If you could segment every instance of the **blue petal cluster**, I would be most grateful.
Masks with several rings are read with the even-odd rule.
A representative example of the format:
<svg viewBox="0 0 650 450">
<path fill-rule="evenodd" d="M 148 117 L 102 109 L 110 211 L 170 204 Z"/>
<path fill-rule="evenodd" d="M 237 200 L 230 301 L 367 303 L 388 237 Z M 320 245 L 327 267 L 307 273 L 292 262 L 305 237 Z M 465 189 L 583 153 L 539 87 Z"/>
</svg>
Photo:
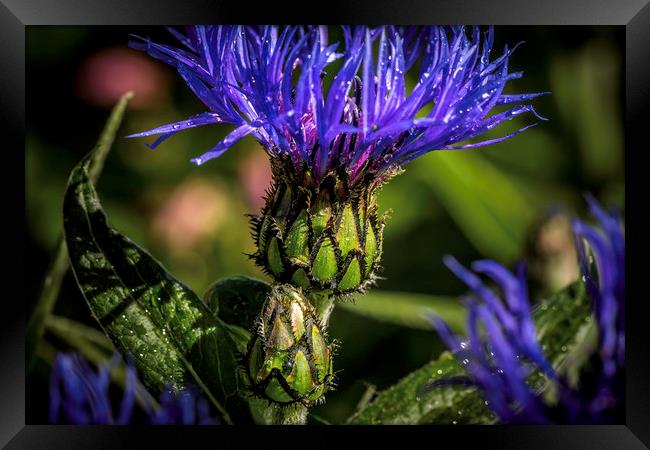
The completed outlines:
<svg viewBox="0 0 650 450">
<path fill-rule="evenodd" d="M 587 287 L 598 327 L 599 339 L 599 350 L 594 362 L 597 373 L 594 382 L 576 389 L 571 388 L 568 381 L 557 374 L 541 350 L 531 312 L 523 265 L 519 265 L 515 275 L 494 261 L 476 261 L 472 266 L 474 273 L 466 269 L 450 256 L 445 257 L 445 264 L 471 289 L 473 296 L 468 299 L 467 339 L 459 339 L 441 319 L 434 317 L 431 322 L 445 344 L 466 367 L 471 383 L 480 389 L 494 413 L 505 423 L 550 423 L 555 422 L 584 423 L 607 422 L 616 408 L 620 409 L 624 393 L 623 389 L 625 344 L 624 304 L 625 300 L 624 243 L 623 225 L 617 213 L 606 213 L 593 197 L 587 197 L 591 212 L 600 224 L 601 231 L 578 220 L 574 220 L 573 225 L 583 277 Z M 560 400 L 557 406 L 552 408 L 545 404 L 540 395 L 529 386 L 527 379 L 533 370 L 541 372 L 556 385 Z M 496 283 L 503 295 L 499 296 L 485 285 L 475 273 L 486 275 Z M 486 332 L 482 335 L 478 334 L 481 327 Z M 589 262 L 592 253 L 595 265 Z M 445 384 L 444 380 L 434 385 Z"/>
<path fill-rule="evenodd" d="M 467 299 L 468 308 L 467 329 L 470 336 L 462 340 L 453 334 L 448 326 L 441 318 L 433 317 L 433 324 L 445 344 L 463 364 L 470 375 L 472 383 L 482 391 L 490 407 L 503 422 L 514 423 L 522 420 L 527 423 L 545 423 L 547 416 L 544 403 L 529 386 L 526 380 L 535 366 L 553 381 L 558 377 L 544 354 L 536 338 L 536 331 L 531 312 L 523 263 L 519 265 L 515 275 L 495 261 L 484 260 L 473 262 L 472 269 L 476 272 L 486 275 L 494 281 L 502 291 L 504 299 L 499 298 L 496 293 L 486 286 L 476 274 L 466 269 L 451 256 L 446 256 L 444 261 L 451 271 L 473 291 L 475 297 Z M 480 335 L 481 325 L 485 332 L 485 340 Z"/>
<path fill-rule="evenodd" d="M 136 392 L 138 386 L 136 368 L 130 364 L 126 364 L 126 379 L 124 392 L 118 411 L 114 411 L 109 392 L 111 381 L 110 372 L 121 362 L 121 358 L 117 353 L 108 363 L 100 365 L 97 371 L 82 357 L 76 353 L 59 353 L 53 364 L 50 380 L 50 402 L 49 419 L 52 424 L 105 425 L 110 424 L 122 425 L 130 423 L 134 415 Z M 194 389 L 188 388 L 176 393 L 166 389 L 160 396 L 160 405 L 146 404 L 146 413 L 151 424 L 218 424 L 218 420 L 209 417 L 208 402 Z"/>
<path fill-rule="evenodd" d="M 114 415 L 109 394 L 109 389 L 111 382 L 110 371 L 119 363 L 119 357 L 115 356 L 108 364 L 101 365 L 96 372 L 85 359 L 75 353 L 66 354 L 62 353 L 57 355 L 53 365 L 50 380 L 50 408 L 49 415 L 50 423 L 87 424 L 128 424 L 131 418 L 135 402 L 135 387 L 136 374 L 134 368 L 129 367 L 126 372 L 126 387 L 117 416 Z"/>
<path fill-rule="evenodd" d="M 161 393 L 159 398 L 161 408 L 150 415 L 150 423 L 157 425 L 171 425 L 175 424 L 188 425 L 215 425 L 220 423 L 217 419 L 210 417 L 209 412 L 209 406 L 207 400 L 201 396 L 196 387 L 188 387 L 179 392 L 174 392 L 170 389 L 165 390 Z"/>
<path fill-rule="evenodd" d="M 496 143 L 512 137 L 528 127 L 497 139 L 461 145 L 463 141 L 480 136 L 501 123 L 525 112 L 535 113 L 531 105 L 519 105 L 487 117 L 495 106 L 520 104 L 545 93 L 507 95 L 502 92 L 508 81 L 522 76 L 522 72 L 508 73 L 508 60 L 514 50 L 506 47 L 502 55 L 492 60 L 493 29 L 489 28 L 483 35 L 476 26 L 468 33 L 464 27 L 342 27 L 343 49 L 338 41 L 330 44 L 326 27 L 278 26 L 189 26 L 185 34 L 169 29 L 184 48 L 155 43 L 143 38 L 130 44 L 175 67 L 183 79 L 208 110 L 184 121 L 161 126 L 129 137 L 162 135 L 152 144 L 152 148 L 179 131 L 208 124 L 227 123 L 236 128 L 211 149 L 193 160 L 197 165 L 216 158 L 244 136 L 253 135 L 273 158 L 289 161 L 299 178 L 319 182 L 329 173 L 344 169 L 351 186 L 367 178 L 380 181 L 407 162 L 432 150 L 470 148 Z M 412 88 L 406 88 L 409 80 L 416 82 Z"/>
<path fill-rule="evenodd" d="M 574 220 L 573 227 L 582 274 L 592 305 L 594 315 L 598 325 L 598 335 L 599 349 L 598 360 L 600 375 L 596 381 L 594 391 L 591 395 L 576 402 L 580 409 L 575 415 L 579 418 L 586 416 L 601 418 L 602 412 L 620 405 L 624 395 L 625 361 L 625 240 L 623 222 L 618 212 L 614 210 L 606 212 L 591 195 L 586 197 L 592 214 L 599 221 L 600 230 L 581 221 Z"/>
</svg>

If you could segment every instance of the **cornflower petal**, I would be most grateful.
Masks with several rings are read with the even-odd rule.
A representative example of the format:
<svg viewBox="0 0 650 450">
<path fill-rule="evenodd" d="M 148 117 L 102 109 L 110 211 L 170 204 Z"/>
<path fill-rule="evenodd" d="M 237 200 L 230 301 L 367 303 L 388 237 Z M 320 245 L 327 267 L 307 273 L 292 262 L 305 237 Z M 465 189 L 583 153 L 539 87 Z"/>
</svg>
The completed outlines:
<svg viewBox="0 0 650 450">
<path fill-rule="evenodd" d="M 273 161 L 289 162 L 297 184 L 312 183 L 316 185 L 330 173 L 347 173 L 350 189 L 361 183 L 379 184 L 401 166 L 429 151 L 481 147 L 509 139 L 524 131 L 530 124 L 500 138 L 465 144 L 459 143 L 479 136 L 501 123 L 523 113 L 531 113 L 543 120 L 529 104 L 487 118 L 493 106 L 526 102 L 547 93 L 501 94 L 508 80 L 521 77 L 521 72 L 508 73 L 508 60 L 516 48 L 505 47 L 504 54 L 489 62 L 494 32 L 490 27 L 483 37 L 478 27 L 472 27 L 470 33 L 463 27 L 342 27 L 344 50 L 337 54 L 337 43 L 329 43 L 327 30 L 322 27 L 191 26 L 184 34 L 174 29 L 169 30 L 184 48 L 154 43 L 138 36 L 131 45 L 175 67 L 193 92 L 215 116 L 198 115 L 190 126 L 181 122 L 130 136 L 135 137 L 163 134 L 152 148 L 177 131 L 208 123 L 229 123 L 237 128 L 212 150 L 192 160 L 201 163 L 219 156 L 237 140 L 251 133 L 261 142 Z M 418 82 L 409 94 L 406 90 L 406 78 L 419 58 Z M 329 87 L 323 80 L 326 71 L 334 73 Z M 433 108 L 424 118 L 416 115 L 428 105 Z M 331 69 L 332 62 L 342 58 L 339 69 Z M 285 121 L 276 119 L 291 112 Z M 253 126 L 261 120 L 264 126 Z"/>
<path fill-rule="evenodd" d="M 49 417 L 50 423 L 80 424 L 127 424 L 131 421 L 135 407 L 136 390 L 138 390 L 137 371 L 130 361 L 125 366 L 126 382 L 117 418 L 114 418 L 109 390 L 111 381 L 110 372 L 118 365 L 122 358 L 117 352 L 110 361 L 101 365 L 95 370 L 86 360 L 76 353 L 59 353 L 54 361 L 50 378 L 50 394 Z M 143 407 L 151 423 L 172 424 L 219 424 L 218 420 L 210 417 L 208 404 L 195 387 L 189 387 L 176 392 L 166 388 L 160 396 L 160 406 L 145 400 Z"/>
</svg>

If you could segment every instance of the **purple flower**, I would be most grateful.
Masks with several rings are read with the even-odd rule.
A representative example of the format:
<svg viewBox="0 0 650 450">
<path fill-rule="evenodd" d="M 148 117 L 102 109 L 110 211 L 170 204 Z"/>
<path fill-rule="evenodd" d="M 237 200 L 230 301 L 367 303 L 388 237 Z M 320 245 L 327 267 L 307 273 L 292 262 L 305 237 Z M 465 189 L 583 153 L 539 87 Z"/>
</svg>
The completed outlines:
<svg viewBox="0 0 650 450">
<path fill-rule="evenodd" d="M 597 412 L 614 406 L 624 395 L 625 345 L 625 241 L 623 221 L 617 211 L 606 212 L 591 195 L 586 197 L 592 215 L 599 221 L 600 230 L 579 220 L 573 220 L 573 227 L 577 245 L 577 250 L 583 278 L 587 288 L 598 327 L 599 356 L 598 361 L 600 377 L 596 381 L 595 393 L 586 406 L 587 411 Z"/>
<path fill-rule="evenodd" d="M 83 358 L 75 353 L 59 353 L 54 362 L 50 379 L 50 402 L 49 419 L 51 423 L 77 424 L 81 425 L 92 424 L 127 424 L 131 422 L 134 412 L 136 395 L 138 388 L 136 368 L 130 364 L 125 365 L 126 378 L 124 392 L 118 411 L 114 412 L 109 391 L 111 381 L 110 372 L 119 364 L 121 357 L 117 353 L 108 363 L 100 365 L 97 371 Z M 207 401 L 193 388 L 187 388 L 175 393 L 167 388 L 160 396 L 160 406 L 147 402 L 145 408 L 151 424 L 219 424 L 216 419 L 210 418 Z"/>
<path fill-rule="evenodd" d="M 519 265 L 515 275 L 496 262 L 485 260 L 473 262 L 474 271 L 486 275 L 494 281 L 502 291 L 504 300 L 482 283 L 479 277 L 459 264 L 452 256 L 445 256 L 444 263 L 473 291 L 474 297 L 467 299 L 468 311 L 467 328 L 470 335 L 465 339 L 460 339 L 453 334 L 445 322 L 441 318 L 433 317 L 433 324 L 445 344 L 468 371 L 472 384 L 476 385 L 484 395 L 491 409 L 505 422 L 513 422 L 546 423 L 546 412 L 544 404 L 534 391 L 530 390 L 527 379 L 535 366 L 550 379 L 556 379 L 557 375 L 543 353 L 536 337 L 536 332 L 531 313 L 523 264 Z M 485 332 L 485 339 L 479 333 L 482 325 Z"/>
<path fill-rule="evenodd" d="M 102 364 L 96 372 L 85 359 L 75 353 L 59 353 L 56 358 L 53 365 L 50 380 L 50 409 L 49 413 L 50 423 L 87 424 L 128 424 L 132 416 L 135 399 L 135 369 L 129 365 L 126 371 L 126 387 L 116 418 L 113 413 L 109 392 L 111 379 L 110 372 L 119 363 L 119 355 L 114 356 L 108 364 Z"/>
<path fill-rule="evenodd" d="M 450 256 L 445 257 L 445 264 L 471 289 L 473 296 L 468 301 L 467 338 L 460 338 L 454 335 L 444 321 L 434 316 L 431 322 L 445 344 L 466 369 L 470 379 L 437 380 L 429 388 L 452 383 L 473 384 L 482 392 L 490 407 L 503 422 L 518 423 L 590 423 L 611 421 L 621 410 L 623 395 L 625 339 L 624 332 L 624 238 L 622 222 L 616 213 L 607 214 L 592 197 L 587 197 L 592 214 L 599 220 L 602 232 L 576 219 L 573 224 L 583 276 L 591 302 L 599 333 L 599 350 L 591 362 L 593 369 L 586 375 L 577 389 L 572 388 L 567 380 L 557 374 L 541 350 L 531 313 L 523 265 L 519 265 L 515 275 L 494 261 L 477 261 L 472 266 L 474 272 L 486 275 L 496 283 L 502 292 L 501 297 L 484 285 L 476 274 L 466 269 Z M 557 406 L 549 407 L 527 381 L 533 371 L 540 371 L 557 387 L 559 401 Z M 594 254 L 595 268 L 589 262 L 588 251 Z M 483 336 L 478 333 L 481 327 L 485 332 Z"/>
<path fill-rule="evenodd" d="M 519 105 L 544 93 L 507 95 L 502 92 L 508 81 L 522 76 L 522 72 L 508 73 L 508 60 L 514 49 L 506 47 L 502 55 L 491 61 L 490 54 L 493 42 L 493 28 L 482 37 L 478 27 L 473 27 L 468 35 L 464 27 L 342 27 L 343 42 L 329 43 L 326 27 L 278 26 L 189 26 L 184 34 L 170 28 L 184 48 L 154 43 L 144 38 L 130 44 L 177 68 L 180 75 L 209 111 L 188 119 L 129 136 L 134 137 L 160 135 L 151 148 L 180 131 L 202 125 L 224 123 L 232 124 L 236 128 L 211 149 L 191 161 L 201 164 L 222 154 L 243 136 L 252 135 L 261 143 L 273 161 L 284 161 L 302 186 L 316 186 L 329 173 L 345 174 L 350 188 L 361 182 L 379 184 L 407 162 L 429 151 L 478 147 L 511 138 L 532 124 L 500 138 L 469 144 L 459 143 L 479 136 L 505 121 L 525 112 L 536 114 L 531 105 Z M 487 117 L 492 108 L 501 105 L 517 105 L 505 111 Z M 407 75 L 416 83 L 413 88 L 407 89 Z"/>
</svg>

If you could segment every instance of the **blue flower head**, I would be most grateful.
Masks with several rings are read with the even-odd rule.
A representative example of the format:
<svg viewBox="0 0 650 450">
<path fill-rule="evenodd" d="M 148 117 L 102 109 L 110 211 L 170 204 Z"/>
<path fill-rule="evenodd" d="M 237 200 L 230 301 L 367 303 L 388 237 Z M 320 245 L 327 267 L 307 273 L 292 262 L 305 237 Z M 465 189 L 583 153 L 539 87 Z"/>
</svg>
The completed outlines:
<svg viewBox="0 0 650 450">
<path fill-rule="evenodd" d="M 492 60 L 493 28 L 482 34 L 479 28 L 451 27 L 342 27 L 342 42 L 329 42 L 327 27 L 309 26 L 190 26 L 183 33 L 170 29 L 183 48 L 155 43 L 142 37 L 131 45 L 175 67 L 190 88 L 209 110 L 186 120 L 161 126 L 129 137 L 160 135 L 150 146 L 154 147 L 182 130 L 204 125 L 226 123 L 235 128 L 210 150 L 192 160 L 198 165 L 221 155 L 243 137 L 251 135 L 259 141 L 270 157 L 274 177 L 261 214 L 250 219 L 257 250 L 252 256 L 257 264 L 277 281 L 337 295 L 361 292 L 373 284 L 380 269 L 384 219 L 379 214 L 375 190 L 409 161 L 432 150 L 472 148 L 509 139 L 527 127 L 499 138 L 464 144 L 519 114 L 536 111 L 527 102 L 542 93 L 509 95 L 502 93 L 508 81 L 522 76 L 522 72 L 508 72 L 508 61 L 514 50 L 506 47 L 503 54 Z M 507 110 L 494 114 L 493 107 L 505 105 Z"/>
<path fill-rule="evenodd" d="M 621 407 L 623 395 L 625 341 L 624 330 L 624 236 L 621 220 L 616 213 L 607 214 L 592 197 L 587 197 L 592 213 L 600 223 L 601 231 L 578 220 L 574 221 L 573 225 L 582 272 L 598 327 L 599 343 L 595 364 L 597 373 L 595 382 L 572 389 L 568 380 L 558 375 L 542 352 L 532 318 L 523 266 L 519 266 L 515 275 L 494 261 L 477 261 L 472 266 L 473 272 L 466 269 L 452 257 L 445 257 L 445 263 L 471 290 L 473 295 L 468 301 L 467 338 L 461 339 L 454 335 L 444 321 L 436 317 L 432 318 L 432 324 L 445 344 L 465 366 L 471 383 L 482 392 L 491 408 L 502 421 L 514 423 L 549 423 L 559 420 L 574 423 L 592 423 L 610 420 Z M 533 371 L 539 371 L 557 386 L 560 402 L 553 408 L 545 404 L 540 394 L 529 385 L 528 380 Z M 477 273 L 486 275 L 496 283 L 501 291 L 502 297 L 483 284 Z M 429 387 L 460 381 L 456 380 L 441 380 Z M 589 253 L 593 254 L 595 265 L 590 264 Z"/>
<path fill-rule="evenodd" d="M 625 241 L 623 221 L 617 211 L 606 212 L 591 195 L 586 197 L 591 213 L 600 225 L 599 229 L 575 219 L 573 225 L 583 280 L 587 289 L 598 328 L 598 361 L 600 376 L 595 383 L 594 393 L 586 401 L 582 401 L 582 408 L 588 413 L 598 416 L 603 411 L 616 407 L 620 407 L 624 396 L 625 352 Z"/>
<path fill-rule="evenodd" d="M 527 380 L 535 366 L 550 379 L 557 379 L 556 373 L 545 356 L 537 340 L 535 327 L 531 313 L 523 264 L 518 265 L 516 275 L 494 261 L 485 260 L 473 262 L 474 272 L 486 275 L 498 285 L 503 295 L 503 299 L 484 284 L 476 274 L 466 269 L 451 256 L 446 256 L 444 262 L 472 291 L 474 296 L 467 299 L 468 309 L 467 327 L 469 335 L 466 339 L 460 339 L 452 333 L 447 324 L 441 318 L 433 317 L 433 324 L 445 344 L 463 364 L 470 376 L 471 382 L 481 390 L 493 411 L 505 422 L 517 422 L 521 420 L 530 423 L 546 423 L 546 412 L 543 402 L 529 386 Z M 483 328 L 484 337 L 480 334 Z"/>
<path fill-rule="evenodd" d="M 49 417 L 50 423 L 86 425 L 128 424 L 132 421 L 135 410 L 135 402 L 138 391 L 137 373 L 135 367 L 129 363 L 125 365 L 126 378 L 124 392 L 118 410 L 114 411 L 109 390 L 111 382 L 110 372 L 120 363 L 121 358 L 118 353 L 107 363 L 103 364 L 96 370 L 82 357 L 76 353 L 58 353 L 53 365 L 50 380 L 50 404 Z M 191 387 L 175 392 L 168 388 L 160 394 L 160 406 L 148 400 L 148 395 L 143 395 L 144 409 L 150 423 L 155 424 L 219 424 L 216 419 L 209 417 L 208 402 L 200 396 L 197 389 Z"/>
<path fill-rule="evenodd" d="M 433 150 L 473 148 L 509 139 L 532 125 L 502 137 L 470 144 L 461 144 L 522 113 L 531 112 L 541 119 L 526 102 L 544 93 L 508 95 L 502 93 L 508 81 L 522 76 L 522 72 L 508 72 L 508 61 L 514 50 L 506 47 L 502 55 L 492 60 L 493 28 L 482 34 L 477 26 L 468 31 L 463 27 L 342 27 L 343 42 L 328 42 L 327 27 L 279 26 L 189 26 L 184 33 L 169 29 L 181 44 L 180 48 L 140 39 L 131 45 L 173 66 L 208 110 L 191 118 L 130 136 L 137 137 L 160 135 L 151 148 L 182 130 L 204 125 L 226 123 L 236 127 L 211 149 L 191 161 L 200 164 L 220 156 L 237 141 L 248 135 L 254 136 L 262 145 L 273 161 L 282 161 L 300 186 L 315 187 L 330 173 L 344 174 L 350 188 L 360 184 L 379 184 L 410 160 Z M 503 112 L 488 116 L 494 106 L 515 105 Z M 413 88 L 407 89 L 407 76 L 416 82 Z"/>
<path fill-rule="evenodd" d="M 88 362 L 76 353 L 59 353 L 56 358 L 53 365 L 50 380 L 50 406 L 49 417 L 50 423 L 84 424 L 126 424 L 130 421 L 133 411 L 135 400 L 135 385 L 136 375 L 135 368 L 128 366 L 126 372 L 126 387 L 118 412 L 114 414 L 109 394 L 109 390 L 111 382 L 110 372 L 118 363 L 120 358 L 117 354 L 108 364 L 102 364 L 96 372 Z"/>
</svg>

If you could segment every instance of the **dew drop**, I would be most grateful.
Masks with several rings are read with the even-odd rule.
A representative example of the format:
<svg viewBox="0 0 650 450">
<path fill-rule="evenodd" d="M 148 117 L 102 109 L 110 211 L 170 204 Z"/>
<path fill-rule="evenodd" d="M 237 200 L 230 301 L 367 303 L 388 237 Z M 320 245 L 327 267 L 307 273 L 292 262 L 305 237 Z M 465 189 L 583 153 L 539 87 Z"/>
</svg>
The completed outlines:
<svg viewBox="0 0 650 450">
<path fill-rule="evenodd" d="M 438 375 L 440 375 L 444 372 L 440 369 L 438 369 L 437 372 Z"/>
</svg>

